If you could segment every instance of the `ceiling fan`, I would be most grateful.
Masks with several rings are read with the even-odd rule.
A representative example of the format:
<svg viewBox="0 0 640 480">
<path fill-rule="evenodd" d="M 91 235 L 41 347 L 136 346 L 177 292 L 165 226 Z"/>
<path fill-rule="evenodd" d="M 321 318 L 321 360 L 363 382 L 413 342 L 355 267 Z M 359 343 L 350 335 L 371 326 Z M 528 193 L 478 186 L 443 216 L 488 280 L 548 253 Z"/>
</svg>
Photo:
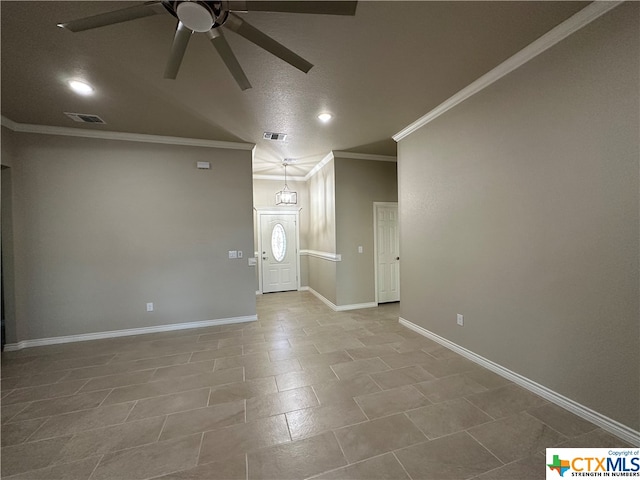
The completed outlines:
<svg viewBox="0 0 640 480">
<path fill-rule="evenodd" d="M 306 73 L 312 68 L 312 64 L 245 21 L 233 12 L 257 11 L 336 15 L 355 15 L 357 1 L 261 1 L 215 0 L 211 1 L 191 0 L 155 0 L 139 5 L 58 24 L 58 26 L 73 32 L 78 32 L 138 19 L 159 14 L 172 14 L 178 21 L 171 50 L 164 72 L 164 78 L 175 80 L 192 33 L 200 32 L 206 34 L 238 84 L 242 90 L 250 89 L 251 85 L 223 34 L 223 26 L 248 40 L 300 70 Z"/>
</svg>

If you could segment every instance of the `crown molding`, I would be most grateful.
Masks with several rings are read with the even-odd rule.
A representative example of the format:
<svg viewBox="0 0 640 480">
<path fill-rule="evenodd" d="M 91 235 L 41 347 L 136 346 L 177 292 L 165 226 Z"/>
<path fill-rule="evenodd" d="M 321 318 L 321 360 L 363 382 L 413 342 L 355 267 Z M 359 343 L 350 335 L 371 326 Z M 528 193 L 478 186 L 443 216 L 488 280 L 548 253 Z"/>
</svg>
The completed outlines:
<svg viewBox="0 0 640 480">
<path fill-rule="evenodd" d="M 334 157 L 333 152 L 328 153 L 323 159 L 310 170 L 305 177 L 304 176 L 306 182 L 307 181 L 323 168 L 324 166 L 334 159 Z"/>
<path fill-rule="evenodd" d="M 331 151 L 319 162 L 303 177 L 299 176 L 297 177 L 287 176 L 287 180 L 305 182 L 315 175 L 319 171 L 328 163 L 337 157 L 341 158 L 380 161 L 393 162 L 397 162 L 397 157 L 384 155 L 372 154 L 366 154 L 341 151 Z M 284 181 L 284 175 L 261 175 L 253 175 L 253 180 L 273 180 Z"/>
<path fill-rule="evenodd" d="M 284 175 L 271 175 L 257 174 L 252 176 L 254 180 L 265 180 L 284 181 L 285 179 Z M 303 182 L 307 181 L 307 178 L 302 176 L 293 176 L 287 175 L 286 179 L 289 181 Z"/>
<path fill-rule="evenodd" d="M 624 2 L 621 1 L 597 0 L 592 3 L 549 31 L 545 34 L 457 93 L 422 117 L 417 120 L 396 134 L 392 138 L 397 142 L 434 120 L 449 110 L 487 87 L 564 39 Z"/>
<path fill-rule="evenodd" d="M 6 117 L 2 116 L 1 121 L 2 125 L 16 132 L 66 136 L 99 139 L 175 145 L 242 150 L 253 151 L 256 145 L 249 143 L 231 142 L 189 138 L 181 137 L 165 136 L 145 134 L 137 134 L 109 131 L 99 131 L 65 127 L 59 127 L 43 125 L 27 124 L 18 123 L 11 120 Z"/>
<path fill-rule="evenodd" d="M 375 154 L 367 154 L 351 152 L 339 151 L 333 151 L 334 158 L 337 157 L 351 159 L 371 160 L 376 161 L 397 162 L 397 156 L 391 156 Z"/>
</svg>

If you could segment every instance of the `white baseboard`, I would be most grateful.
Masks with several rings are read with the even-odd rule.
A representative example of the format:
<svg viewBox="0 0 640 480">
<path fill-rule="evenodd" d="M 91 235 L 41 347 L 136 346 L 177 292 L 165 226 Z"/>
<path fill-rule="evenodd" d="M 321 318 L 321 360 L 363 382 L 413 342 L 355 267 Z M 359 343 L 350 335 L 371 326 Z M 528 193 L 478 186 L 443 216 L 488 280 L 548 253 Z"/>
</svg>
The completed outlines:
<svg viewBox="0 0 640 480">
<path fill-rule="evenodd" d="M 617 436 L 623 440 L 635 446 L 640 446 L 640 432 L 633 429 L 599 413 L 523 376 L 489 360 L 405 319 L 400 316 L 399 323 L 457 353 L 491 371 L 505 378 L 588 421 Z"/>
<path fill-rule="evenodd" d="M 178 330 L 199 328 L 211 326 L 257 321 L 257 315 L 245 316 L 183 323 L 119 330 L 55 337 L 27 340 L 16 343 L 8 344 L 4 346 L 4 351 L 16 351 L 25 348 L 50 345 L 94 340 L 119 337 L 171 331 Z"/>
<path fill-rule="evenodd" d="M 315 296 L 328 306 L 334 311 L 345 311 L 358 309 L 369 308 L 377 307 L 379 305 L 375 302 L 363 303 L 359 304 L 341 305 L 336 305 L 319 293 L 310 287 L 304 287 L 304 289 L 309 291 Z"/>
<path fill-rule="evenodd" d="M 377 307 L 379 305 L 375 302 L 369 302 L 367 303 L 354 304 L 346 305 L 342 305 L 336 306 L 336 310 L 339 311 L 344 311 L 360 309 L 371 308 Z"/>
</svg>

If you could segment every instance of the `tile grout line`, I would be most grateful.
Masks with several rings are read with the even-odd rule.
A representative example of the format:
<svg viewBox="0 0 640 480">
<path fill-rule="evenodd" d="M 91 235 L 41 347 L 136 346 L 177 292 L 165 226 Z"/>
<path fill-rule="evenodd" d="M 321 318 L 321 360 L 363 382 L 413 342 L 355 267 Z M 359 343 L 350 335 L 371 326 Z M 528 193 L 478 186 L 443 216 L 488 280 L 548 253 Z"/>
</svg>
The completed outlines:
<svg viewBox="0 0 640 480">
<path fill-rule="evenodd" d="M 390 453 L 393 454 L 393 450 L 388 452 L 386 452 L 374 455 L 374 456 L 363 459 L 353 463 L 347 463 L 347 465 L 342 466 L 330 469 L 316 474 L 310 477 L 305 477 L 309 480 L 312 480 L 316 478 L 321 475 L 334 472 L 357 465 L 358 465 L 367 461 L 381 457 Z"/>
<path fill-rule="evenodd" d="M 133 411 L 137 405 L 139 401 L 139 399 L 136 399 L 130 409 L 127 415 L 122 423 L 127 423 L 127 421 L 131 415 Z"/>
<path fill-rule="evenodd" d="M 375 379 L 369 374 L 365 375 L 368 376 L 373 383 L 381 390 L 379 391 L 384 391 L 386 390 L 382 388 L 379 383 L 375 381 Z M 372 393 L 376 393 L 378 392 L 374 392 Z"/>
<path fill-rule="evenodd" d="M 48 417 L 44 417 L 43 416 L 44 420 L 40 426 L 25 439 L 21 442 L 15 445 L 20 445 L 30 443 L 29 441 L 36 433 L 42 429 L 42 427 L 54 416 L 50 416 Z M 56 438 L 54 437 L 49 437 L 52 438 Z M 46 440 L 46 437 L 45 439 L 42 440 Z M 12 445 L 7 445 L 10 446 Z"/>
<path fill-rule="evenodd" d="M 55 435 L 35 440 L 32 442 L 27 442 L 25 441 L 16 445 L 21 445 L 27 443 L 34 443 L 68 436 L 72 437 L 70 440 L 75 436 L 87 433 L 118 426 L 125 426 L 127 422 L 122 422 L 109 424 L 66 433 L 59 435 Z M 152 415 L 154 416 L 147 417 L 132 421 L 128 425 L 138 422 L 141 422 L 160 417 L 164 415 Z M 42 417 L 48 420 L 57 416 L 67 415 L 65 414 L 54 415 L 47 417 Z M 84 411 L 95 410 L 93 409 L 87 409 L 85 410 L 79 410 L 72 412 L 67 413 L 75 413 Z M 134 447 L 127 447 L 123 449 L 136 448 Z M 73 461 L 77 461 L 81 459 L 71 460 Z M 178 414 L 182 412 L 174 412 Z M 155 443 L 154 441 L 149 443 Z M 141 445 L 147 445 L 148 443 Z M 71 463 L 70 461 L 65 463 Z"/>
<path fill-rule="evenodd" d="M 367 421 L 371 421 L 371 419 L 364 411 L 362 407 L 358 402 L 356 398 L 356 396 L 355 396 L 352 398 L 354 402 L 358 407 L 363 414 L 367 420 Z M 376 393 L 380 393 L 378 392 L 373 392 Z M 360 396 L 364 396 L 366 395 L 362 395 Z"/>
<path fill-rule="evenodd" d="M 8 421 L 2 422 L 3 424 L 23 422 L 22 421 L 34 420 L 42 418 L 48 418 L 53 416 L 73 413 L 81 411 L 90 410 L 94 409 L 99 407 L 100 405 L 94 407 L 86 408 L 82 408 L 74 410 L 67 412 L 63 412 L 62 414 L 50 415 L 45 415 L 38 417 L 29 418 L 15 422 L 11 422 L 16 416 L 23 412 L 26 408 L 32 404 L 36 403 L 38 401 L 29 402 L 24 408 L 9 419 Z M 55 397 L 58 398 L 65 398 L 63 397 Z M 119 403 L 124 403 L 123 401 Z"/>
<path fill-rule="evenodd" d="M 199 445 L 198 452 L 196 460 L 196 466 L 198 466 L 199 465 L 202 448 L 203 445 L 205 432 L 203 431 L 201 434 L 201 436 Z"/>
<path fill-rule="evenodd" d="M 517 412 L 517 414 L 524 414 L 533 419 L 539 422 L 550 429 L 551 430 L 559 435 L 565 439 L 560 442 L 558 444 L 562 443 L 567 440 L 573 438 L 569 436 L 564 434 L 550 425 L 544 421 L 533 415 L 527 410 L 524 410 L 520 412 Z M 536 407 L 531 407 L 534 408 L 538 408 Z"/>
<path fill-rule="evenodd" d="M 413 480 L 413 478 L 406 469 L 402 462 L 400 461 L 395 452 L 396 451 L 392 451 L 391 453 L 394 457 L 398 463 L 399 463 L 403 470 L 407 475 L 409 479 Z"/>
<path fill-rule="evenodd" d="M 331 433 L 334 439 L 338 445 L 344 458 L 347 463 L 347 466 L 351 464 L 348 458 L 345 453 L 343 448 L 335 432 L 335 430 L 331 430 Z"/>
<path fill-rule="evenodd" d="M 502 463 L 504 464 L 497 467 L 477 475 L 470 480 L 472 480 L 486 474 L 491 472 L 495 472 L 505 467 L 516 463 L 528 457 L 522 457 L 507 463 Z M 538 453 L 536 451 L 536 453 L 532 455 L 532 456 Z"/>
<path fill-rule="evenodd" d="M 105 454 L 102 454 L 100 458 L 94 467 L 89 476 L 88 478 L 87 476 L 87 480 L 91 480 L 91 479 L 104 458 Z"/>
<path fill-rule="evenodd" d="M 505 461 L 504 463 L 500 458 L 499 459 L 495 453 L 487 447 L 468 430 L 470 429 L 466 429 L 462 431 L 467 434 L 483 448 L 488 452 L 502 464 L 501 466 L 502 466 L 506 465 Z M 460 432 L 455 432 L 458 433 Z"/>
<path fill-rule="evenodd" d="M 162 435 L 164 429 L 168 420 L 169 414 L 167 414 L 164 419 L 159 433 L 155 441 L 150 443 L 157 443 L 159 442 Z M 153 418 L 155 417 L 151 417 L 149 418 Z"/>
<path fill-rule="evenodd" d="M 115 389 L 116 388 L 111 388 L 107 394 L 97 406 L 92 408 L 98 408 L 102 406 L 108 397 L 112 394 Z M 118 402 L 121 403 L 126 403 L 124 402 Z M 64 412 L 67 413 L 72 413 L 70 412 Z"/>
<path fill-rule="evenodd" d="M 287 428 L 289 435 L 290 442 L 294 442 L 293 437 L 291 431 L 291 427 L 290 427 L 288 418 L 287 413 L 291 413 L 292 412 L 288 412 L 281 414 L 284 415 L 286 424 L 287 424 Z M 278 415 L 273 415 L 276 416 Z"/>
<path fill-rule="evenodd" d="M 115 353 L 113 356 L 105 365 L 111 364 L 115 359 L 117 357 L 118 353 Z"/>
<path fill-rule="evenodd" d="M 481 406 L 477 405 L 468 398 L 469 395 L 465 395 L 461 397 L 459 398 L 461 398 L 468 402 L 468 403 L 481 411 L 491 418 L 493 421 L 497 421 L 501 418 L 507 418 L 505 417 L 495 417 L 488 412 L 484 409 Z M 475 394 L 470 394 L 473 395 Z"/>
<path fill-rule="evenodd" d="M 430 405 L 426 405 L 424 406 L 435 405 L 435 403 L 430 399 L 422 392 L 416 387 L 416 384 L 410 384 L 409 386 L 413 388 L 416 391 L 424 398 L 431 403 L 428 404 Z M 413 410 L 415 409 L 411 409 L 409 411 Z M 421 407 L 416 407 L 419 408 L 423 408 Z M 421 383 L 423 382 L 419 382 L 417 383 Z M 439 402 L 442 403 L 444 402 Z"/>
</svg>

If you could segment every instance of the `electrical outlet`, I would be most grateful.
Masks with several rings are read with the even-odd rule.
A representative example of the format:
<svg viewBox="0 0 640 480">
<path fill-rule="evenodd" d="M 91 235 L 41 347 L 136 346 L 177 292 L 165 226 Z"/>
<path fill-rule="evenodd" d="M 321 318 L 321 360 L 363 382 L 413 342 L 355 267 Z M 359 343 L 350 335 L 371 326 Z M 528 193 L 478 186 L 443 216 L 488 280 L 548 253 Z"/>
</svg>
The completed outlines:
<svg viewBox="0 0 640 480">
<path fill-rule="evenodd" d="M 154 304 L 151 302 L 150 302 L 146 304 L 146 311 L 149 312 L 153 312 L 154 310 Z"/>
<path fill-rule="evenodd" d="M 457 325 L 462 326 L 464 325 L 464 316 L 461 314 L 457 314 Z"/>
<path fill-rule="evenodd" d="M 243 258 L 243 252 L 241 251 L 237 251 L 237 258 L 239 259 Z"/>
<path fill-rule="evenodd" d="M 237 251 L 228 251 L 228 258 L 230 259 L 234 259 L 238 258 L 237 253 Z"/>
</svg>

